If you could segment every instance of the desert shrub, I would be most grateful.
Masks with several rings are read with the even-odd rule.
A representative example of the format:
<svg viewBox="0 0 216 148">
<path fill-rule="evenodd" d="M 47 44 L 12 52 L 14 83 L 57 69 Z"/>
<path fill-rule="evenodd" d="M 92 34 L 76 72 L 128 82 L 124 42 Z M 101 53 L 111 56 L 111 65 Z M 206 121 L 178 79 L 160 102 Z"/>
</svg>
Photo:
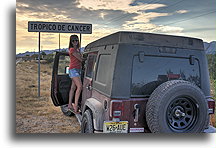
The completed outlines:
<svg viewBox="0 0 216 148">
<path fill-rule="evenodd" d="M 52 63 L 54 60 L 54 55 L 52 54 L 48 54 L 47 56 L 46 54 L 44 60 L 48 63 Z"/>
<path fill-rule="evenodd" d="M 216 75 L 215 71 L 216 63 L 215 65 L 216 61 L 215 62 L 216 58 L 216 54 L 214 55 L 207 55 L 208 63 L 208 65 L 210 76 L 211 79 L 216 80 Z"/>
</svg>

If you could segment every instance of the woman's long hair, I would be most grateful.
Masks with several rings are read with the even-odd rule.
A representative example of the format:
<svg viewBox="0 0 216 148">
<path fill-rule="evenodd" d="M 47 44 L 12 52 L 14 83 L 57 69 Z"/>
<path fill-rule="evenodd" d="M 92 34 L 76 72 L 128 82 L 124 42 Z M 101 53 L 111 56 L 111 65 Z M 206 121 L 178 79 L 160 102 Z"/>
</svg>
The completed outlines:
<svg viewBox="0 0 216 148">
<path fill-rule="evenodd" d="M 77 40 L 78 40 L 77 48 L 79 49 L 80 48 L 80 44 L 79 39 L 77 35 L 71 35 L 70 38 L 68 51 L 70 48 L 74 48 L 72 42 L 72 40 L 76 39 Z"/>
</svg>

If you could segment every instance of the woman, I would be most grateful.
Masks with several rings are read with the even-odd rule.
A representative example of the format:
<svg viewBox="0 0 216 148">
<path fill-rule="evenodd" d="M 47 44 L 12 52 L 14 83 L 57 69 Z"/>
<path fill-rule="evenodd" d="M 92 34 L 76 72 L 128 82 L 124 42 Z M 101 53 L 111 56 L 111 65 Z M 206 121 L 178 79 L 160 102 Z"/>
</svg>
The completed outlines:
<svg viewBox="0 0 216 148">
<path fill-rule="evenodd" d="M 71 110 L 73 106 L 73 109 L 75 113 L 76 113 L 80 112 L 78 110 L 78 102 L 81 92 L 82 88 L 82 84 L 80 76 L 81 70 L 81 65 L 82 59 L 80 51 L 80 47 L 79 40 L 77 35 L 72 35 L 70 36 L 69 49 L 70 62 L 69 69 L 69 75 L 72 80 L 72 83 L 71 88 L 69 94 L 69 100 L 68 109 Z M 75 101 L 73 105 L 72 103 L 72 99 L 74 95 L 74 91 L 75 93 Z M 76 93 L 75 91 L 76 89 Z"/>
</svg>

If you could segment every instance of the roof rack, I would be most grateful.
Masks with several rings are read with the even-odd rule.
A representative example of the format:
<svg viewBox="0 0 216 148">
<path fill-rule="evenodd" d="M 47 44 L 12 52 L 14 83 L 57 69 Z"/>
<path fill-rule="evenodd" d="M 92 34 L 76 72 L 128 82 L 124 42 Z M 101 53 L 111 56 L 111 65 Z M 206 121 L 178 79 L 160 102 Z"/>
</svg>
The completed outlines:
<svg viewBox="0 0 216 148">
<path fill-rule="evenodd" d="M 128 44 L 134 44 L 145 45 L 160 46 L 167 47 L 182 48 L 200 50 L 204 50 L 203 43 L 204 42 L 200 39 L 187 37 L 179 36 L 167 35 L 148 33 L 136 32 L 132 32 L 120 31 L 104 37 L 93 42 L 87 45 L 85 49 L 89 51 L 91 49 L 90 48 L 108 45 L 119 44 L 123 44 L 121 43 Z"/>
</svg>

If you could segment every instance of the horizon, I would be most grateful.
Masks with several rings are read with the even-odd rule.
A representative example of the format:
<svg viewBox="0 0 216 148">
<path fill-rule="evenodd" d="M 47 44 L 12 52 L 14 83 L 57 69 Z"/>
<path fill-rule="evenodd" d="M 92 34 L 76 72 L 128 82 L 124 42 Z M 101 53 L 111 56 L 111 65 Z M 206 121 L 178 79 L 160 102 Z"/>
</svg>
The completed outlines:
<svg viewBox="0 0 216 148">
<path fill-rule="evenodd" d="M 23 54 L 30 52 L 30 53 L 35 52 L 36 54 L 40 51 L 34 51 L 36 50 L 31 51 L 27 50 L 28 51 L 25 51 L 21 53 L 16 53 L 16 55 Z M 58 48 L 54 49 L 44 49 L 46 50 L 41 49 L 40 52 L 45 51 L 49 51 L 56 50 L 54 51 L 59 50 Z M 203 41 L 204 44 L 204 48 L 206 51 L 205 47 L 205 43 L 210 44 L 213 42 L 216 43 L 216 41 L 206 42 Z M 60 48 L 60 51 L 61 50 L 68 49 L 68 47 L 66 48 Z M 80 49 L 84 49 L 86 46 L 85 47 L 81 47 Z"/>
</svg>

